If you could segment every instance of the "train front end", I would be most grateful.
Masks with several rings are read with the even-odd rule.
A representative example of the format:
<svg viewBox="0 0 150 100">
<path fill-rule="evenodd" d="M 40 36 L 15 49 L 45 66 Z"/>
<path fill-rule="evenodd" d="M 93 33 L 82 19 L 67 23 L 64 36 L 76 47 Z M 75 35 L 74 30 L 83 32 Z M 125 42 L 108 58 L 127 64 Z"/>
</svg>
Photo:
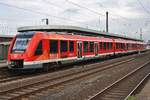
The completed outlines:
<svg viewBox="0 0 150 100">
<path fill-rule="evenodd" d="M 24 69 L 25 65 L 24 67 L 24 60 L 28 59 L 30 55 L 28 54 L 27 49 L 31 47 L 29 45 L 31 42 L 32 38 L 34 34 L 33 32 L 21 32 L 21 33 L 16 35 L 13 39 L 10 45 L 8 53 L 8 68 L 11 69 Z"/>
</svg>

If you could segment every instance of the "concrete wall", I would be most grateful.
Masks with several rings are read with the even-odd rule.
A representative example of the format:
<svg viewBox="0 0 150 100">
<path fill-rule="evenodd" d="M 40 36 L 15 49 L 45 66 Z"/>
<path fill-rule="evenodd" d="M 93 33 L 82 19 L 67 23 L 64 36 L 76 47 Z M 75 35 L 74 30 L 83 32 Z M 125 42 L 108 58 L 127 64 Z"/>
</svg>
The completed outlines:
<svg viewBox="0 0 150 100">
<path fill-rule="evenodd" d="M 7 60 L 8 52 L 9 44 L 11 43 L 7 42 L 1 42 L 0 45 L 0 60 Z"/>
</svg>

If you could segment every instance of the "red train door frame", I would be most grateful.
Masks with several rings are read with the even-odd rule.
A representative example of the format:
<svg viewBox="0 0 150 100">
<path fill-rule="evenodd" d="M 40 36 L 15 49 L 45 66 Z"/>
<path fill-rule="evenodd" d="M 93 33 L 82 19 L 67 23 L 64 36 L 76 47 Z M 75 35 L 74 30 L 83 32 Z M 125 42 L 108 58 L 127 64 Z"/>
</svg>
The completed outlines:
<svg viewBox="0 0 150 100">
<path fill-rule="evenodd" d="M 98 47 L 98 42 L 95 42 L 94 45 L 94 52 L 97 57 L 98 54 L 98 50 L 99 52 Z"/>
<path fill-rule="evenodd" d="M 77 43 L 77 56 L 78 58 L 82 58 L 82 43 L 83 42 L 79 41 Z"/>
</svg>

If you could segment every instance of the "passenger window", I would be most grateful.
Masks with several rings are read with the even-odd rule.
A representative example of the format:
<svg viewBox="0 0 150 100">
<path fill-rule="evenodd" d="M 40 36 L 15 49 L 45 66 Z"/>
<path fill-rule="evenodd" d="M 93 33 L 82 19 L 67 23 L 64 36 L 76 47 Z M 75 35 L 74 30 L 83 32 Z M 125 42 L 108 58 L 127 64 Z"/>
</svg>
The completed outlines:
<svg viewBox="0 0 150 100">
<path fill-rule="evenodd" d="M 103 45 L 101 41 L 99 44 L 100 50 L 103 48 Z"/>
<path fill-rule="evenodd" d="M 129 44 L 127 44 L 127 49 L 129 49 Z"/>
<path fill-rule="evenodd" d="M 90 52 L 94 52 L 94 42 L 90 42 Z"/>
<path fill-rule="evenodd" d="M 123 42 L 123 48 L 121 49 L 125 49 L 125 44 Z"/>
<path fill-rule="evenodd" d="M 73 52 L 74 50 L 74 41 L 70 41 L 69 48 L 70 46 L 70 52 Z"/>
<path fill-rule="evenodd" d="M 119 43 L 116 43 L 116 48 L 119 49 Z"/>
<path fill-rule="evenodd" d="M 106 41 L 105 49 L 106 51 L 109 47 L 109 46 L 107 42 Z"/>
<path fill-rule="evenodd" d="M 122 49 L 122 43 L 120 43 L 120 49 Z"/>
<path fill-rule="evenodd" d="M 110 46 L 108 41 L 106 44 L 107 44 L 107 48 L 105 49 L 109 50 Z"/>
<path fill-rule="evenodd" d="M 104 42 L 104 49 L 105 51 L 107 47 L 106 46 L 106 42 Z"/>
<path fill-rule="evenodd" d="M 58 40 L 50 40 L 50 53 L 58 53 Z"/>
<path fill-rule="evenodd" d="M 84 52 L 88 52 L 88 42 L 85 41 L 84 44 Z"/>
<path fill-rule="evenodd" d="M 61 40 L 60 43 L 61 47 L 60 51 L 63 52 L 67 52 L 68 49 L 67 42 L 66 40 Z"/>
<path fill-rule="evenodd" d="M 120 43 L 120 49 L 122 49 L 122 43 Z"/>
<path fill-rule="evenodd" d="M 110 51 L 112 48 L 112 43 L 110 43 Z"/>
<path fill-rule="evenodd" d="M 109 41 L 109 50 L 111 50 L 111 43 Z"/>
<path fill-rule="evenodd" d="M 35 52 L 35 55 L 41 55 L 42 53 L 42 41 L 40 41 Z"/>
<path fill-rule="evenodd" d="M 110 43 L 108 41 L 107 45 L 108 43 L 108 50 L 110 50 L 111 46 L 110 48 Z"/>
</svg>

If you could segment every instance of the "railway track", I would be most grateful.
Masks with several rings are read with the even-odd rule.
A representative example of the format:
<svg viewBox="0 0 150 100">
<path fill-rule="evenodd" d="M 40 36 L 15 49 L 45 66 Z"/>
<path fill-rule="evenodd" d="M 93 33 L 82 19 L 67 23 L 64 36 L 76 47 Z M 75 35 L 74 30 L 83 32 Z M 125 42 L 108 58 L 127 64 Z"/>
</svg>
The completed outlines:
<svg viewBox="0 0 150 100">
<path fill-rule="evenodd" d="M 0 94 L 0 99 L 7 100 L 11 99 L 12 100 L 12 99 L 17 100 L 15 99 L 23 98 L 29 95 L 39 92 L 48 88 L 52 88 L 60 85 L 66 83 L 76 80 L 77 80 L 84 77 L 94 74 L 98 73 L 98 72 L 106 70 L 115 66 L 129 62 L 135 59 L 133 58 L 126 60 L 112 64 L 108 66 L 102 67 L 102 68 L 98 66 L 94 66 L 93 68 L 90 68 L 86 70 L 82 71 L 82 70 L 77 72 L 65 74 L 66 75 L 62 75 L 58 77 L 51 78 L 46 80 L 42 80 L 33 84 L 27 85 L 12 89 L 5 91 L 1 91 Z"/>
<path fill-rule="evenodd" d="M 0 69 L 0 83 L 4 83 L 17 80 L 26 78 L 39 75 L 42 74 L 46 74 L 50 72 L 55 72 L 53 71 L 39 73 L 35 73 L 37 72 L 30 74 L 32 73 L 28 73 L 25 75 L 21 73 L 16 73 L 14 74 L 13 72 L 13 74 L 9 72 L 7 68 L 5 67 L 1 68 Z M 109 61 L 100 62 L 103 63 L 101 67 L 104 66 L 115 63 L 119 61 L 128 59 L 129 58 L 133 57 L 133 58 L 137 56 L 138 55 L 131 55 L 128 57 L 129 56 L 126 57 L 118 58 L 118 60 L 114 59 L 110 60 L 113 62 L 110 63 L 106 63 Z M 94 65 L 94 66 L 98 64 L 99 64 L 99 62 L 97 63 L 92 64 Z M 91 64 L 87 64 L 87 66 L 90 66 Z M 81 64 L 80 66 L 82 66 Z M 31 75 L 28 75 L 29 74 Z"/>
<path fill-rule="evenodd" d="M 38 73 L 34 74 L 29 74 L 17 73 L 13 73 L 9 72 L 7 68 L 2 68 L 4 69 L 0 69 L 0 83 L 10 82 L 11 81 L 20 79 L 29 77 L 34 75 L 38 75 Z"/>
<path fill-rule="evenodd" d="M 9 88 L 7 88 L 7 84 L 5 89 L 6 90 L 0 88 L 0 99 L 4 100 L 7 99 L 5 100 L 13 99 L 15 100 L 20 98 L 24 98 L 29 97 L 27 96 L 38 92 L 39 92 L 48 88 L 51 88 L 56 87 L 62 84 L 76 80 L 77 80 L 83 77 L 97 73 L 101 71 L 103 71 L 118 65 L 133 61 L 135 56 L 132 59 L 132 57 L 129 59 L 125 58 L 127 59 L 121 59 L 121 60 L 119 63 L 118 60 L 116 64 L 115 60 L 112 65 L 112 62 L 108 64 L 104 63 L 103 65 L 102 63 L 103 67 L 98 64 L 100 63 L 92 64 L 93 66 L 88 68 L 88 67 L 83 70 L 75 71 L 71 73 L 66 73 L 63 75 L 62 76 L 60 72 L 60 75 L 53 77 L 48 77 L 44 79 L 43 78 L 39 79 L 39 81 L 32 82 L 35 80 L 31 78 L 30 82 L 24 81 L 29 84 L 22 84 L 25 82 L 22 80 L 14 81 L 18 84 L 18 88 L 17 86 L 16 88 L 14 84 L 9 84 L 9 86 L 8 87 L 11 85 L 14 85 L 14 87 L 9 89 Z M 141 56 L 143 56 L 142 54 Z M 9 83 L 11 83 L 10 81 Z"/>
<path fill-rule="evenodd" d="M 123 77 L 119 79 L 107 87 L 96 94 L 88 99 L 89 100 L 127 100 L 128 98 L 134 91 L 144 80 L 147 76 L 148 77 L 150 71 L 149 67 L 150 68 L 148 64 L 150 64 L 150 61 L 147 62 L 141 66 L 129 73 Z"/>
</svg>

